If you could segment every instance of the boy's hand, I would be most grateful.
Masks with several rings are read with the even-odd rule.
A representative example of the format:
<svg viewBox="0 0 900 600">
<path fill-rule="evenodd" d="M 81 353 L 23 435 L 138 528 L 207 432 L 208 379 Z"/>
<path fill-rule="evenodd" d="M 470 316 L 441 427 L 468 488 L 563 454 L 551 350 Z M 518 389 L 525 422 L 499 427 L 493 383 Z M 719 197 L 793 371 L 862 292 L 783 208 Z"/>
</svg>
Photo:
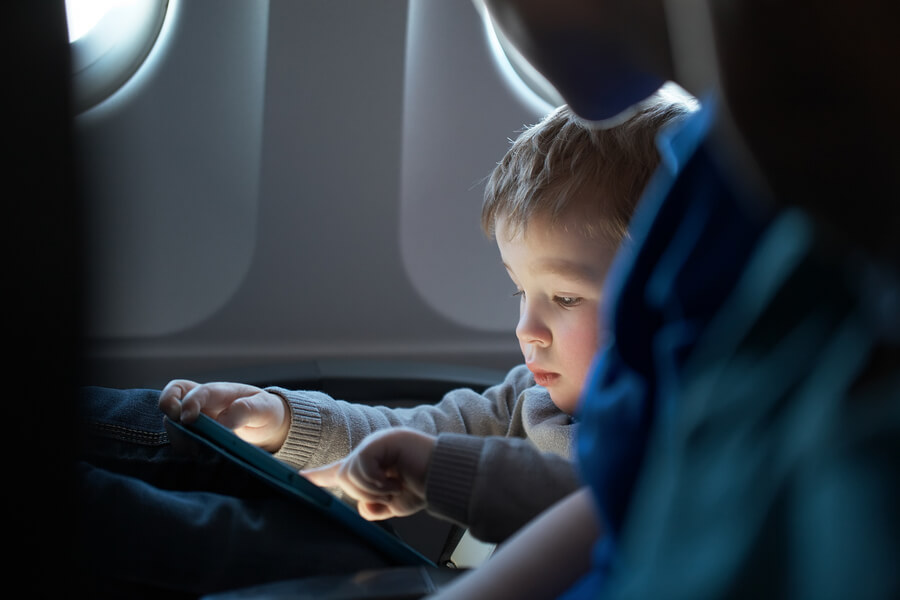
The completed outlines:
<svg viewBox="0 0 900 600">
<path fill-rule="evenodd" d="M 358 502 L 357 507 L 361 515 L 368 520 L 378 520 L 411 515 L 425 507 L 425 475 L 436 441 L 434 437 L 414 430 L 397 428 L 377 432 L 369 436 L 350 454 L 342 460 L 322 467 L 301 471 L 302 475 L 321 487 L 338 487 Z"/>
<path fill-rule="evenodd" d="M 166 385 L 159 397 L 159 407 L 171 420 L 192 423 L 201 411 L 234 431 L 239 437 L 270 452 L 279 450 L 287 436 L 290 425 L 290 411 L 285 401 L 279 396 L 250 385 L 222 382 L 201 384 L 187 380 L 173 380 Z"/>
</svg>

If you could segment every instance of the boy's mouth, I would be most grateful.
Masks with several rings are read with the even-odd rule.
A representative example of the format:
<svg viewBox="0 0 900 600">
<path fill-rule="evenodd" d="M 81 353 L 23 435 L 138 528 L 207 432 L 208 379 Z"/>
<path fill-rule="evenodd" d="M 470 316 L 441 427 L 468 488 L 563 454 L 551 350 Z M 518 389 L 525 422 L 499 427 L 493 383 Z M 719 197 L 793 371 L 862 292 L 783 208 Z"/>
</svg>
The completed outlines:
<svg viewBox="0 0 900 600">
<path fill-rule="evenodd" d="M 559 378 L 561 374 L 544 370 L 530 364 L 526 366 L 533 374 L 536 384 L 545 387 L 551 384 Z"/>
</svg>

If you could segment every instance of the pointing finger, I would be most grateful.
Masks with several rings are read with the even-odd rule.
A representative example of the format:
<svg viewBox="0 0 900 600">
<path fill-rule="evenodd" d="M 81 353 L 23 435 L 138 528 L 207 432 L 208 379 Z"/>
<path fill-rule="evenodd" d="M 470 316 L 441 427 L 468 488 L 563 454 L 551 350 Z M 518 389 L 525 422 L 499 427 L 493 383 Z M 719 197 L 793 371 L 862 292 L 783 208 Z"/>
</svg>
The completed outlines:
<svg viewBox="0 0 900 600">
<path fill-rule="evenodd" d="M 321 487 L 336 487 L 338 484 L 338 472 L 342 464 L 342 460 L 328 465 L 310 469 L 301 470 L 300 474 L 305 477 L 313 483 Z"/>
</svg>

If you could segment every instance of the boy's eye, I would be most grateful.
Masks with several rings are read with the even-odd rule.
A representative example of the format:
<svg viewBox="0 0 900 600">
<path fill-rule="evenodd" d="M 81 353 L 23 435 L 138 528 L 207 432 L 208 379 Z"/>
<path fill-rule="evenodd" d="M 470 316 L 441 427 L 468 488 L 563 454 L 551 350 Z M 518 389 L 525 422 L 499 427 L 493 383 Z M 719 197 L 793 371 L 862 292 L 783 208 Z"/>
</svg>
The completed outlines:
<svg viewBox="0 0 900 600">
<path fill-rule="evenodd" d="M 525 294 L 524 290 L 520 289 L 518 290 L 516 290 L 512 295 L 513 297 L 517 297 L 524 296 Z"/>
<path fill-rule="evenodd" d="M 555 296 L 554 301 L 560 306 L 566 308 L 570 308 L 579 305 L 583 300 L 582 298 L 571 296 Z"/>
</svg>

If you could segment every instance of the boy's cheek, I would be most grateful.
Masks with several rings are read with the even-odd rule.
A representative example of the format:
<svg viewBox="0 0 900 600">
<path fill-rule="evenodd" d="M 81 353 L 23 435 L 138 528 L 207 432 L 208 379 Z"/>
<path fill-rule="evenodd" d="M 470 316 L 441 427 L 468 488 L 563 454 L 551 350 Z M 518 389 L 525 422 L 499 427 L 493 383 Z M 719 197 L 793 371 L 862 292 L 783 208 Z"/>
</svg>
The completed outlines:
<svg viewBox="0 0 900 600">
<path fill-rule="evenodd" d="M 582 319 L 576 327 L 571 330 L 564 341 L 565 352 L 569 355 L 570 364 L 576 365 L 581 375 L 585 375 L 599 347 L 601 334 L 598 330 L 598 318 Z"/>
</svg>

